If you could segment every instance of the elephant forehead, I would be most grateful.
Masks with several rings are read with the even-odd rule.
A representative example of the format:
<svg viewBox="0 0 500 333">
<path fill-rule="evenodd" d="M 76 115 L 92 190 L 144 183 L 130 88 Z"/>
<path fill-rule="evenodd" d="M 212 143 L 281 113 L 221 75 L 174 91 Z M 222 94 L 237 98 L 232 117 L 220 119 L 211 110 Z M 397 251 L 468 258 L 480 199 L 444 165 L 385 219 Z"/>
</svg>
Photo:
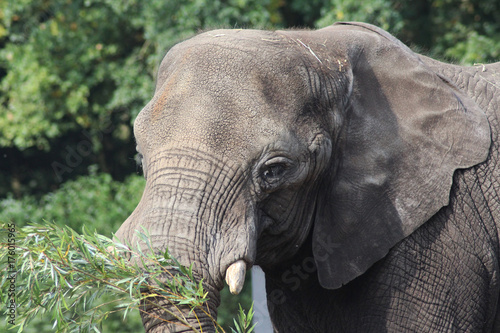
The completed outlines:
<svg viewBox="0 0 500 333">
<path fill-rule="evenodd" d="M 287 45 L 287 41 L 285 37 L 273 32 L 250 30 L 217 30 L 201 34 L 176 45 L 167 53 L 162 62 L 159 69 L 158 81 L 162 81 L 163 77 L 170 71 L 171 67 L 190 66 L 197 68 L 197 69 L 204 68 L 208 70 L 216 70 L 221 66 L 227 66 L 226 70 L 234 69 L 238 70 L 245 67 L 262 64 L 263 60 L 268 65 L 272 65 L 270 57 L 277 52 L 281 55 L 288 49 Z M 293 53 L 288 55 L 289 58 Z"/>
<path fill-rule="evenodd" d="M 219 30 L 203 34 L 176 45 L 167 54 L 160 65 L 156 91 L 166 90 L 173 84 L 184 83 L 184 87 L 190 86 L 196 90 L 205 89 L 217 94 L 222 89 L 233 87 L 244 89 L 250 87 L 265 88 L 263 92 L 285 93 L 290 92 L 294 86 L 301 84 L 305 62 L 301 54 L 294 50 L 296 44 L 290 45 L 290 41 L 283 36 L 272 32 L 228 30 Z"/>
<path fill-rule="evenodd" d="M 200 144 L 208 147 L 217 154 L 228 155 L 233 152 L 245 153 L 251 150 L 255 150 L 275 140 L 289 126 L 284 126 L 283 120 L 279 121 L 272 115 L 276 112 L 267 105 L 259 102 L 257 96 L 248 99 L 229 94 L 222 95 L 203 94 L 199 92 L 187 98 L 169 98 L 162 106 L 152 102 L 142 111 L 137 120 L 135 126 L 137 141 L 145 141 L 149 146 L 180 145 L 196 145 Z"/>
<path fill-rule="evenodd" d="M 219 153 L 226 153 L 232 150 L 241 150 L 245 147 L 255 149 L 273 140 L 292 124 L 297 112 L 301 111 L 306 98 L 305 94 L 303 74 L 297 67 L 297 63 L 284 64 L 289 68 L 280 68 L 283 64 L 260 62 L 255 54 L 225 45 L 205 43 L 192 43 L 188 47 L 176 49 L 176 57 L 166 57 L 162 64 L 155 95 L 139 116 L 135 124 L 137 137 L 144 136 L 148 144 L 155 145 L 176 142 L 197 141 L 214 149 Z"/>
</svg>

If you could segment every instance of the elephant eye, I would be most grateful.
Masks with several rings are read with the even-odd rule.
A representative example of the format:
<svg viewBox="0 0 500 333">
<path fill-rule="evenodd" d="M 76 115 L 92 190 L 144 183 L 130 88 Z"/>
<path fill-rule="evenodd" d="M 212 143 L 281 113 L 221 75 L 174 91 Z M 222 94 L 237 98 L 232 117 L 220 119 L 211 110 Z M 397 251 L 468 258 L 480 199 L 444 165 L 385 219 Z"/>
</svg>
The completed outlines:
<svg viewBox="0 0 500 333">
<path fill-rule="evenodd" d="M 280 156 L 275 156 L 269 159 L 260 165 L 258 175 L 260 186 L 263 192 L 269 193 L 273 191 L 283 184 L 286 176 L 292 171 L 294 170 L 295 163 L 293 159 L 282 155 Z"/>
<path fill-rule="evenodd" d="M 286 169 L 285 165 L 281 163 L 277 163 L 268 166 L 264 169 L 261 176 L 263 180 L 267 183 L 272 185 L 276 183 L 280 180 L 284 173 Z"/>
</svg>

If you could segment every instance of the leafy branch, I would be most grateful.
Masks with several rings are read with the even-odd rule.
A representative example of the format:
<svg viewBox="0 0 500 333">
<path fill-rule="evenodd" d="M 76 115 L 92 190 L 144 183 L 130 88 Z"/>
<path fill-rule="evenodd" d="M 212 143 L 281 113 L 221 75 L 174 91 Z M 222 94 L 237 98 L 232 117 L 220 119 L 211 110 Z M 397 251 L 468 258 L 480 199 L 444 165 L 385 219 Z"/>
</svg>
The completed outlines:
<svg viewBox="0 0 500 333">
<path fill-rule="evenodd" d="M 248 311 L 248 313 L 245 313 L 240 304 L 239 307 L 238 320 L 234 319 L 233 318 L 235 329 L 231 328 L 232 332 L 233 333 L 252 333 L 256 324 L 252 325 L 252 321 L 254 313 L 253 308 L 253 303 L 252 305 Z"/>
<path fill-rule="evenodd" d="M 52 223 L 45 225 L 35 224 L 16 230 L 15 256 L 16 306 L 17 316 L 16 321 L 17 333 L 21 332 L 36 315 L 50 314 L 53 321 L 53 328 L 59 332 L 99 332 L 100 323 L 112 312 L 123 311 L 124 319 L 132 308 L 144 312 L 144 304 L 160 307 L 174 318 L 178 323 L 198 332 L 184 317 L 178 306 L 189 306 L 193 312 L 197 308 L 212 319 L 215 327 L 223 331 L 206 307 L 207 293 L 204 289 L 201 281 L 196 281 L 191 267 L 184 267 L 166 251 L 156 255 L 146 232 L 138 232 L 139 239 L 146 245 L 147 251 L 143 251 L 139 243 L 134 251 L 129 246 L 96 233 L 91 233 L 84 229 L 82 235 L 67 227 L 60 227 Z M 0 233 L 0 263 L 7 263 L 8 252 L 7 229 L 4 225 Z M 5 305 L 9 300 L 10 275 L 4 273 L 0 281 L 0 301 Z M 104 304 L 97 304 L 97 299 L 106 294 L 113 294 L 113 300 Z M 180 311 L 173 311 L 158 304 L 159 299 L 166 301 Z M 105 305 L 114 304 L 113 310 L 105 310 Z"/>
</svg>

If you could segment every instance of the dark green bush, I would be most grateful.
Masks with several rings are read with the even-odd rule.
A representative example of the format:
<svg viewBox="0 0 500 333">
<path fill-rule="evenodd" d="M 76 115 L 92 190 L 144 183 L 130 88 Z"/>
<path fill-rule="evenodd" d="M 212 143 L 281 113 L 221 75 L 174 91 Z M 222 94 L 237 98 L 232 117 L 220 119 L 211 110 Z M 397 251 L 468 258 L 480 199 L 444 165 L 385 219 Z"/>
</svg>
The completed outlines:
<svg viewBox="0 0 500 333">
<path fill-rule="evenodd" d="M 31 222 L 39 223 L 44 220 L 53 222 L 60 225 L 66 225 L 78 231 L 84 226 L 89 230 L 96 230 L 101 234 L 109 236 L 118 229 L 121 224 L 131 213 L 141 198 L 145 183 L 143 177 L 136 175 L 132 175 L 126 178 L 124 182 L 114 181 L 108 173 L 94 173 L 89 176 L 80 176 L 75 180 L 66 182 L 56 191 L 45 194 L 38 200 L 32 196 L 26 196 L 21 199 L 17 200 L 10 196 L 0 202 L 0 220 L 14 222 L 19 227 Z"/>
</svg>

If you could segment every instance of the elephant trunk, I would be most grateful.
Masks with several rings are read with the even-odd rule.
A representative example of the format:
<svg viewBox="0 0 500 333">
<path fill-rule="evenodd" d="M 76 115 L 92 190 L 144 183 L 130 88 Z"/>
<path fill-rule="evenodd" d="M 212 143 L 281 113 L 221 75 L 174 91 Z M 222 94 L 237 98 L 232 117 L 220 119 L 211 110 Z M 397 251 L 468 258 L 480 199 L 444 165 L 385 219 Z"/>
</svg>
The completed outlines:
<svg viewBox="0 0 500 333">
<path fill-rule="evenodd" d="M 208 301 L 200 308 L 196 308 L 192 309 L 191 306 L 174 304 L 172 301 L 160 296 L 147 298 L 142 301 L 140 310 L 143 324 L 147 333 L 166 332 L 215 332 L 217 313 L 217 308 L 220 303 L 220 294 L 218 289 L 210 285 L 204 284 L 204 290 L 208 292 Z M 242 260 L 238 260 L 227 269 L 226 276 L 226 281 L 232 294 L 239 294 L 243 288 L 246 270 L 246 263 Z"/>
<path fill-rule="evenodd" d="M 141 316 L 147 332 L 180 332 L 196 330 L 206 332 L 215 332 L 216 309 L 220 302 L 219 292 L 222 288 L 225 277 L 232 293 L 239 293 L 243 286 L 247 263 L 253 263 L 255 256 L 255 229 L 252 210 L 241 189 L 245 179 L 238 170 L 234 170 L 209 157 L 203 158 L 197 150 L 197 154 L 187 155 L 183 152 L 170 152 L 158 153 L 149 162 L 147 184 L 141 201 L 130 217 L 126 220 L 117 233 L 118 238 L 135 245 L 138 240 L 136 231 L 144 227 L 148 230 L 153 250 L 161 253 L 168 249 L 169 254 L 186 267 L 192 266 L 193 272 L 198 281 L 202 279 L 204 288 L 208 294 L 209 302 L 201 309 L 192 310 L 188 305 L 176 306 L 165 299 L 158 297 L 146 298 L 142 306 Z"/>
<path fill-rule="evenodd" d="M 140 309 L 143 325 L 147 333 L 172 332 L 206 332 L 211 333 L 216 331 L 217 306 L 220 302 L 219 291 L 209 292 L 209 301 L 204 304 L 202 308 L 196 308 L 192 309 L 189 305 L 183 305 L 173 304 L 171 301 L 159 296 L 147 298 L 141 304 Z"/>
</svg>

